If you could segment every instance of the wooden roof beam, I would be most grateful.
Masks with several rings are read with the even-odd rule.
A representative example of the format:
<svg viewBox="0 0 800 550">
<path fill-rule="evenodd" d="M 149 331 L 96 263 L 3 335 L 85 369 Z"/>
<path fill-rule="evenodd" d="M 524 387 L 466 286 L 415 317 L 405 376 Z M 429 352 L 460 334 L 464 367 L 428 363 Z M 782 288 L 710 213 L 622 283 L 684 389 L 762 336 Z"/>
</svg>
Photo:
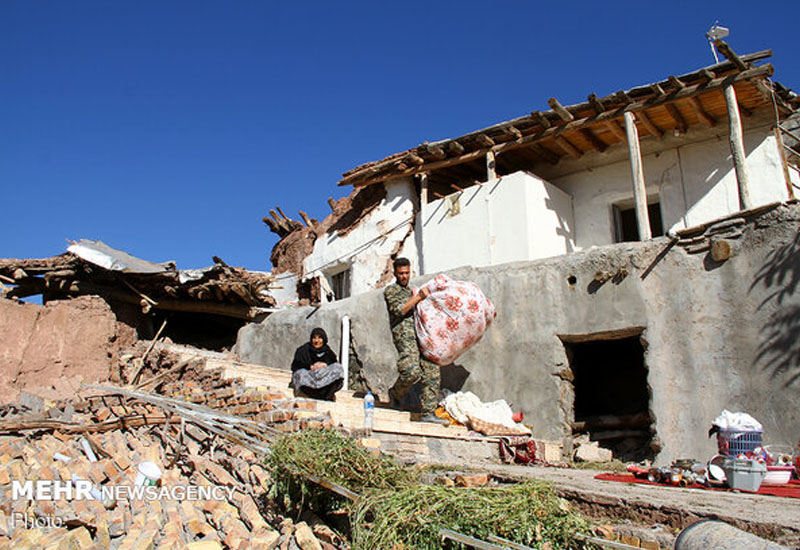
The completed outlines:
<svg viewBox="0 0 800 550">
<path fill-rule="evenodd" d="M 681 91 L 673 94 L 666 95 L 658 100 L 651 99 L 636 101 L 624 107 L 624 111 L 636 112 L 662 105 L 669 110 L 669 105 L 680 116 L 671 102 L 712 90 L 717 90 L 740 81 L 768 77 L 774 73 L 772 64 L 765 64 L 740 73 L 718 78 L 704 85 L 689 85 Z M 402 173 L 386 173 L 376 176 L 366 175 L 371 169 L 365 169 L 358 174 L 342 180 L 339 185 L 353 184 L 358 187 L 383 181 L 392 177 L 410 175 L 423 171 L 434 170 L 482 158 L 485 154 L 486 150 L 477 150 L 460 156 L 429 163 L 424 168 L 416 167 Z M 620 109 L 606 111 L 599 116 L 581 118 L 557 127 L 550 127 L 543 131 L 525 136 L 521 140 L 496 145 L 492 148 L 498 153 L 517 148 L 528 146 L 532 143 L 549 138 L 564 131 L 576 130 L 585 125 L 612 120 L 621 116 Z M 676 120 L 676 126 L 680 131 L 680 123 Z M 681 117 L 681 121 L 686 124 Z"/>
<path fill-rule="evenodd" d="M 626 133 L 619 124 L 617 120 L 608 120 L 603 123 L 609 131 L 622 142 L 626 142 L 627 138 Z"/>
<path fill-rule="evenodd" d="M 487 147 L 491 147 L 495 145 L 495 141 L 490 137 L 484 133 L 476 135 L 476 139 L 479 144 Z"/>
<path fill-rule="evenodd" d="M 549 149 L 542 146 L 534 143 L 529 147 L 534 153 L 548 162 L 553 165 L 556 165 L 560 161 L 561 157 L 557 154 Z"/>
<path fill-rule="evenodd" d="M 578 132 L 599 152 L 603 152 L 607 149 L 608 145 L 601 140 L 588 128 L 583 128 Z"/>
<path fill-rule="evenodd" d="M 548 100 L 548 104 L 555 113 L 563 120 L 567 122 L 570 122 L 574 120 L 574 116 L 562 106 L 560 102 L 555 98 L 551 98 Z"/>
<path fill-rule="evenodd" d="M 404 158 L 402 162 L 406 164 L 414 164 L 420 166 L 425 164 L 425 160 L 417 154 L 413 153 L 408 153 Z"/>
<path fill-rule="evenodd" d="M 555 136 L 554 139 L 555 143 L 560 147 L 567 153 L 575 158 L 579 158 L 583 155 L 583 151 L 578 148 L 564 137 L 562 136 Z"/>
<path fill-rule="evenodd" d="M 679 91 L 684 89 L 686 88 L 686 84 L 684 83 L 675 76 L 671 74 L 668 78 L 668 80 L 672 85 L 675 89 L 675 91 Z"/>
<path fill-rule="evenodd" d="M 458 141 L 451 141 L 448 145 L 448 150 L 452 153 L 459 155 L 461 155 L 464 153 L 465 149 Z"/>
<path fill-rule="evenodd" d="M 539 111 L 533 111 L 530 116 L 540 125 L 544 128 L 547 129 L 551 128 L 552 124 L 551 123 L 544 114 Z"/>
<path fill-rule="evenodd" d="M 511 136 L 512 140 L 522 139 L 523 135 L 519 129 L 512 125 L 508 125 L 510 126 L 503 127 L 503 132 L 507 135 Z"/>
<path fill-rule="evenodd" d="M 674 127 L 680 134 L 685 134 L 688 129 L 688 126 L 685 120 L 675 105 L 671 103 L 663 104 L 669 115 L 672 119 L 674 123 Z"/>
<path fill-rule="evenodd" d="M 718 51 L 724 55 L 740 72 L 748 69 L 748 65 L 734 52 L 726 42 L 720 39 L 714 40 L 714 45 Z"/>
<path fill-rule="evenodd" d="M 710 128 L 716 125 L 716 119 L 712 116 L 705 110 L 697 97 L 693 96 L 686 99 L 695 113 L 702 123 Z"/>
<path fill-rule="evenodd" d="M 436 160 L 440 160 L 446 158 L 447 154 L 441 147 L 432 145 L 426 142 L 422 144 L 417 147 L 417 152 L 421 154 L 426 154 Z"/>
<path fill-rule="evenodd" d="M 648 133 L 660 139 L 663 135 L 663 131 L 654 124 L 647 114 L 645 110 L 641 110 L 636 113 L 636 116 L 648 132 Z"/>
<path fill-rule="evenodd" d="M 598 115 L 602 113 L 606 110 L 605 106 L 603 104 L 596 94 L 592 93 L 588 97 L 587 99 L 590 105 L 595 111 Z"/>
</svg>

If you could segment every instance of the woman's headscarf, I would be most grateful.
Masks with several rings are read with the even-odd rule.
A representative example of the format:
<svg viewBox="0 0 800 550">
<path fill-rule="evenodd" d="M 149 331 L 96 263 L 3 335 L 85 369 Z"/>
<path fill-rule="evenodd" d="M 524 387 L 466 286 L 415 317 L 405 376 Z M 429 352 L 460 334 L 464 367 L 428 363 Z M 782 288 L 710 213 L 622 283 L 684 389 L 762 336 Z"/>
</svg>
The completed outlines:
<svg viewBox="0 0 800 550">
<path fill-rule="evenodd" d="M 315 335 L 321 337 L 323 341 L 323 345 L 327 345 L 328 339 L 326 332 L 320 327 L 315 327 L 311 332 L 311 334 L 309 340 L 310 341 Z"/>
</svg>

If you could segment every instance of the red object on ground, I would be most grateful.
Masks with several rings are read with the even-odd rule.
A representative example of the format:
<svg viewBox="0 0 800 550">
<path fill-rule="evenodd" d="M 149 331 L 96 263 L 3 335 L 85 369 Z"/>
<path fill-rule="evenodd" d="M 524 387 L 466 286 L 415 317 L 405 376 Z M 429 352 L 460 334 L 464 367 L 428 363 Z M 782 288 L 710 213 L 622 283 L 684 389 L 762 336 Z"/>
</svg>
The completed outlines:
<svg viewBox="0 0 800 550">
<path fill-rule="evenodd" d="M 762 485 L 757 493 L 752 494 L 766 495 L 790 498 L 800 498 L 800 481 L 796 480 L 792 480 L 788 484 L 782 485 Z M 651 482 L 646 479 L 638 478 L 631 474 L 624 474 L 602 473 L 595 476 L 595 479 L 609 481 L 655 485 L 668 488 L 677 486 L 666 484 Z M 730 491 L 733 490 L 726 487 L 708 487 L 698 484 L 693 484 L 685 488 L 716 490 L 717 491 Z"/>
<path fill-rule="evenodd" d="M 523 421 L 524 416 L 522 412 L 517 412 L 512 415 L 512 419 L 514 422 L 518 422 L 518 423 Z"/>
</svg>

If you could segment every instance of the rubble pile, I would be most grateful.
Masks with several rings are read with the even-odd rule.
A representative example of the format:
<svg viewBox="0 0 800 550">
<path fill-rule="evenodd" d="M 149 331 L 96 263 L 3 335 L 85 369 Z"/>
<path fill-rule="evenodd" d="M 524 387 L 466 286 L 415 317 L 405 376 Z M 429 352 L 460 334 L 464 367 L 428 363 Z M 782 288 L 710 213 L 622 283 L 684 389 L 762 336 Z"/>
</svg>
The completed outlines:
<svg viewBox="0 0 800 550">
<path fill-rule="evenodd" d="M 344 547 L 343 539 L 313 515 L 305 514 L 299 523 L 280 514 L 267 497 L 272 477 L 264 464 L 264 454 L 250 449 L 243 434 L 239 443 L 236 431 L 220 434 L 168 408 L 121 395 L 110 395 L 94 389 L 93 394 L 67 401 L 55 402 L 24 394 L 22 401 L 0 407 L 0 548 L 111 548 L 117 550 L 137 550 L 157 548 L 198 550 L 264 548 L 332 549 Z M 256 421 L 276 434 L 311 427 L 330 426 L 330 418 L 315 411 L 313 401 L 297 399 L 271 388 L 245 388 L 240 379 L 224 380 L 219 369 L 205 370 L 203 360 L 175 364 L 176 356 L 157 352 L 147 364 L 160 365 L 159 381 L 150 376 L 139 386 L 158 386 L 159 392 L 151 394 L 153 400 L 168 399 L 167 394 L 210 417 L 218 413 Z M 80 498 L 77 493 L 50 499 L 35 498 L 39 481 L 72 482 L 91 486 L 91 498 Z M 136 479 L 146 461 L 156 465 L 161 474 L 157 484 L 147 489 L 147 479 Z M 146 483 L 138 490 L 156 491 L 157 498 L 131 498 L 131 491 L 136 491 L 137 481 Z M 126 375 L 138 364 L 127 355 L 122 373 Z M 18 485 L 15 499 L 12 482 L 32 482 L 28 494 Z"/>
</svg>

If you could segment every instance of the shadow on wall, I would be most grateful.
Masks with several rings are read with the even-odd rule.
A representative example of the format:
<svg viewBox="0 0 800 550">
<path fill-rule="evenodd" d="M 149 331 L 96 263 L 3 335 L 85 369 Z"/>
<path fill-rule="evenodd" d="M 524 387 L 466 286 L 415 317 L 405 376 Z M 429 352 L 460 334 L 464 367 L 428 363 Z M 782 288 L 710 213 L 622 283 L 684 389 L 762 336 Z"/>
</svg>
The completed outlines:
<svg viewBox="0 0 800 550">
<path fill-rule="evenodd" d="M 754 363 L 769 373 L 772 378 L 785 378 L 784 387 L 788 387 L 796 383 L 800 383 L 800 306 L 794 298 L 800 284 L 800 231 L 792 241 L 776 249 L 769 254 L 765 263 L 758 272 L 750 288 L 750 292 L 757 286 L 762 285 L 767 289 L 768 295 L 759 306 L 759 311 L 770 304 L 774 304 L 778 307 L 764 327 L 762 339 Z"/>
</svg>

